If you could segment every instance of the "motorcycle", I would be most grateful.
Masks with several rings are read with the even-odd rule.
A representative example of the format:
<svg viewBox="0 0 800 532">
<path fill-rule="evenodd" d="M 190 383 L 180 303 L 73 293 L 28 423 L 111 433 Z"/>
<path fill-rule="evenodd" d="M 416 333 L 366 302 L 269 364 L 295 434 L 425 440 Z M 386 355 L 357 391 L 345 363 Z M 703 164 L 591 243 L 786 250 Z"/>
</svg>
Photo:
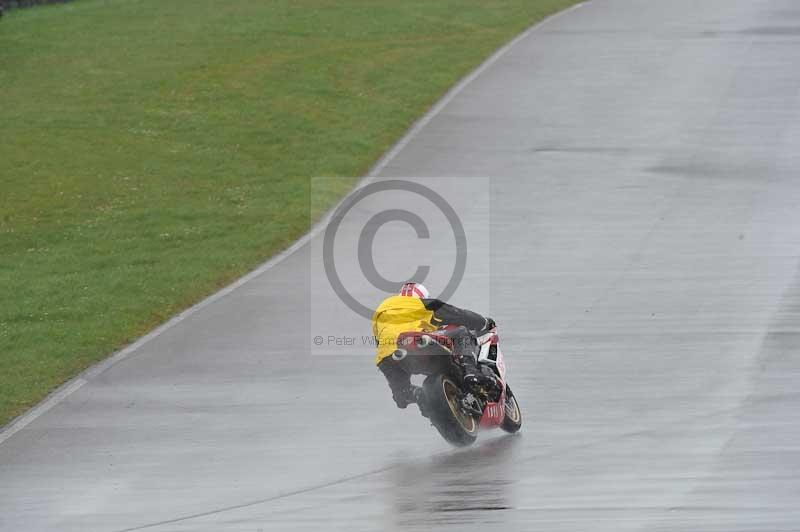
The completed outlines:
<svg viewBox="0 0 800 532">
<path fill-rule="evenodd" d="M 445 440 L 456 446 L 468 446 L 476 440 L 479 429 L 499 428 L 511 434 L 519 431 L 522 424 L 522 414 L 518 403 L 506 380 L 506 367 L 498 342 L 497 327 L 493 328 L 476 337 L 479 347 L 478 368 L 485 376 L 491 376 L 498 386 L 481 386 L 476 389 L 468 389 L 463 380 L 463 365 L 455 354 L 452 339 L 446 335 L 447 328 L 431 332 L 410 331 L 400 334 L 397 340 L 398 348 L 392 356 L 410 375 L 421 374 L 426 376 L 423 385 L 423 399 L 419 405 L 422 415 L 427 417 Z"/>
</svg>

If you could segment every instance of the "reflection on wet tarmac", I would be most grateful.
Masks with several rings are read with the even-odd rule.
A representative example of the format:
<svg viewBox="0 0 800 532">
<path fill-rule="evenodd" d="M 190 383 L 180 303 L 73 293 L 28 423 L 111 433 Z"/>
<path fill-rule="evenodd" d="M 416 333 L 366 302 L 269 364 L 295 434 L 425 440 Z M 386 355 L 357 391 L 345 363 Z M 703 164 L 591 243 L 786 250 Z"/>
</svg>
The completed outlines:
<svg viewBox="0 0 800 532">
<path fill-rule="evenodd" d="M 506 435 L 480 443 L 475 447 L 442 455 L 394 469 L 392 475 L 392 488 L 385 495 L 392 499 L 383 502 L 387 510 L 385 528 L 422 529 L 445 525 L 481 524 L 495 525 L 504 521 L 502 513 L 513 508 L 514 483 L 513 462 L 515 451 L 522 439 L 520 435 Z"/>
</svg>

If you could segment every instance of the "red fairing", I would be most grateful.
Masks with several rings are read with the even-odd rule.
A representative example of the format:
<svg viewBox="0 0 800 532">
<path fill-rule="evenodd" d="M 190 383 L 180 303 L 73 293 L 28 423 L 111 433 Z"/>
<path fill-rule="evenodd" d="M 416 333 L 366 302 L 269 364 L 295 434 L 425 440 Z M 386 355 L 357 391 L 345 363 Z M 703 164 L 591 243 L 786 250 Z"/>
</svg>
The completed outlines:
<svg viewBox="0 0 800 532">
<path fill-rule="evenodd" d="M 480 422 L 480 426 L 483 428 L 491 428 L 499 426 L 503 422 L 505 415 L 505 411 L 503 403 L 491 402 L 487 404 Z"/>
<path fill-rule="evenodd" d="M 483 415 L 480 421 L 480 426 L 483 428 L 494 428 L 501 425 L 505 418 L 505 406 L 504 408 L 506 397 L 505 388 L 505 384 L 502 379 L 498 379 L 498 385 L 503 389 L 498 402 L 487 402 Z"/>
</svg>

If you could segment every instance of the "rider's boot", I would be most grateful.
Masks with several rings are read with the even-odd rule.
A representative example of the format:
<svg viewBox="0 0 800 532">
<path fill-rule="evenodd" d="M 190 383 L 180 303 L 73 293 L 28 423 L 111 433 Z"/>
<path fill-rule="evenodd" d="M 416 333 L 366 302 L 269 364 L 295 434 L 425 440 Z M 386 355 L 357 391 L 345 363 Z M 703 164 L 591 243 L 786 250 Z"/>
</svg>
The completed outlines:
<svg viewBox="0 0 800 532">
<path fill-rule="evenodd" d="M 467 355 L 463 358 L 464 370 L 464 381 L 467 387 L 473 390 L 477 388 L 482 387 L 491 390 L 497 387 L 497 381 L 492 377 L 483 373 L 478 367 L 475 359 Z"/>
<path fill-rule="evenodd" d="M 454 350 L 458 355 L 462 364 L 464 373 L 463 380 L 468 388 L 475 388 L 481 385 L 482 381 L 482 376 L 477 366 L 477 361 L 478 353 L 477 342 L 473 334 L 468 331 L 465 327 L 461 327 L 449 333 L 454 345 Z"/>
<path fill-rule="evenodd" d="M 423 391 L 421 387 L 410 384 L 409 385 L 399 390 L 395 393 L 393 393 L 393 398 L 399 408 L 404 409 L 410 404 L 419 403 L 423 396 Z"/>
<path fill-rule="evenodd" d="M 392 393 L 392 397 L 398 408 L 404 409 L 410 404 L 416 402 L 416 394 L 413 388 L 419 388 L 411 385 L 410 375 L 390 357 L 387 357 L 377 365 L 386 378 Z"/>
<path fill-rule="evenodd" d="M 482 376 L 477 367 L 476 361 L 468 355 L 463 358 L 464 372 L 464 383 L 470 388 L 475 388 L 479 386 L 483 383 Z"/>
</svg>

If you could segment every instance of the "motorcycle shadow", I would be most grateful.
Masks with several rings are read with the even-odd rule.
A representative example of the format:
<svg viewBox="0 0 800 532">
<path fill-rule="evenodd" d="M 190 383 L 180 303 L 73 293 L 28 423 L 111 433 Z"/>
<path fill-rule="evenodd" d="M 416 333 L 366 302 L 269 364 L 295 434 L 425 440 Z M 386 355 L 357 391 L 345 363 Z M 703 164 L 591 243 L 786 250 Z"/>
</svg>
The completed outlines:
<svg viewBox="0 0 800 532">
<path fill-rule="evenodd" d="M 394 469 L 393 482 L 389 494 L 392 500 L 386 507 L 395 509 L 392 513 L 394 525 L 402 529 L 418 527 L 429 530 L 432 524 L 469 524 L 495 525 L 504 521 L 501 514 L 513 508 L 513 490 L 515 479 L 513 468 L 515 450 L 521 443 L 521 435 L 505 435 L 483 441 L 470 448 L 450 452 Z"/>
</svg>

